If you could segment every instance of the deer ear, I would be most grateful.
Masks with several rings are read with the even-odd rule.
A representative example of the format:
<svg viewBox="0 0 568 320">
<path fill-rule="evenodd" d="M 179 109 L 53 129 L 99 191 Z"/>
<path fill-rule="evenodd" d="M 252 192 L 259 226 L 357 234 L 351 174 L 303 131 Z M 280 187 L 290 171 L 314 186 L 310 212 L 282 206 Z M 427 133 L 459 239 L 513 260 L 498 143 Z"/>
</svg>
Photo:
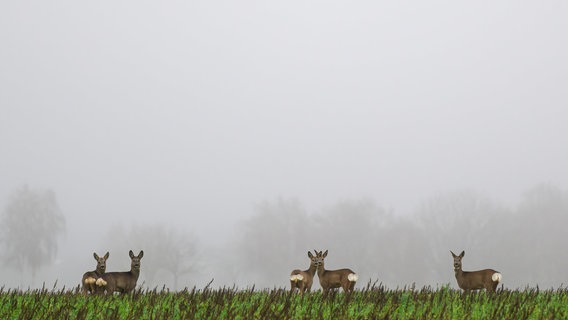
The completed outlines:
<svg viewBox="0 0 568 320">
<path fill-rule="evenodd" d="M 106 252 L 105 256 L 104 257 L 105 260 L 107 260 L 109 256 L 109 252 Z"/>
<path fill-rule="evenodd" d="M 328 250 L 326 250 L 323 254 L 324 259 L 327 255 L 328 253 Z"/>
<path fill-rule="evenodd" d="M 130 250 L 129 253 L 130 258 L 134 258 L 134 255 L 132 250 Z"/>
<path fill-rule="evenodd" d="M 459 257 L 462 258 L 464 257 L 465 253 L 465 251 L 462 251 Z"/>
<path fill-rule="evenodd" d="M 99 259 L 99 257 L 96 253 L 95 251 L 93 254 L 94 259 L 97 260 Z"/>
<path fill-rule="evenodd" d="M 142 258 L 144 254 L 143 250 L 141 250 L 138 256 L 139 260 L 140 259 Z"/>
<path fill-rule="evenodd" d="M 450 253 L 451 253 L 453 257 L 457 257 L 456 256 L 450 249 Z"/>
<path fill-rule="evenodd" d="M 308 256 L 309 258 L 313 258 L 313 254 L 309 251 L 308 252 Z"/>
</svg>

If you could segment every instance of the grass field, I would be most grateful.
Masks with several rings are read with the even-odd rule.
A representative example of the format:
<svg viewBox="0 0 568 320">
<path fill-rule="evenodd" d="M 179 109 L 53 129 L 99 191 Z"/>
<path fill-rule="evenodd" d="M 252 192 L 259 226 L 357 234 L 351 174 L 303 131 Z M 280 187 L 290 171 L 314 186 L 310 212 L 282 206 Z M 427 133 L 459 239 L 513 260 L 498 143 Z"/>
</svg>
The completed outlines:
<svg viewBox="0 0 568 320">
<path fill-rule="evenodd" d="M 443 287 L 435 289 L 427 287 L 421 289 L 405 288 L 395 290 L 369 284 L 349 295 L 337 291 L 324 298 L 319 290 L 303 296 L 292 294 L 286 289 L 259 290 L 231 288 L 209 289 L 193 289 L 175 292 L 153 290 L 139 291 L 129 295 L 107 297 L 97 296 L 82 296 L 76 289 L 20 291 L 9 289 L 0 289 L 0 319 L 323 319 L 568 319 L 568 289 L 544 290 L 529 288 L 522 290 L 500 290 L 495 294 L 478 293 L 464 294 L 460 291 Z"/>
</svg>

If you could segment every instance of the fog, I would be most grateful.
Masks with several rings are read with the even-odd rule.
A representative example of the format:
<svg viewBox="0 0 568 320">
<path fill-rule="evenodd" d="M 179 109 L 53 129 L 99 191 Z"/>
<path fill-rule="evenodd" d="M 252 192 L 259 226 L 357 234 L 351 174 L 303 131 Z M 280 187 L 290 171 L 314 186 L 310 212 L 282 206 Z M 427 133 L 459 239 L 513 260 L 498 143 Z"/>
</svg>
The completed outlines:
<svg viewBox="0 0 568 320">
<path fill-rule="evenodd" d="M 192 247 L 191 258 L 175 288 L 203 286 L 214 278 L 213 286 L 231 285 L 265 287 L 288 286 L 289 271 L 308 266 L 307 250 L 330 250 L 325 266 L 330 269 L 349 267 L 360 273 L 361 283 L 377 280 L 393 287 L 414 283 L 434 286 L 447 283 L 456 288 L 450 252 L 465 250 L 464 270 L 492 268 L 502 271 L 506 288 L 536 285 L 557 287 L 568 281 L 566 273 L 554 268 L 568 264 L 562 223 L 567 222 L 568 158 L 568 95 L 568 45 L 564 38 L 568 27 L 568 2 L 477 1 L 473 4 L 442 1 L 377 2 L 301 1 L 272 2 L 258 1 L 114 1 L 82 2 L 2 1 L 0 11 L 0 209 L 6 208 L 13 193 L 23 186 L 53 190 L 66 221 L 66 233 L 60 238 L 56 261 L 40 270 L 34 282 L 3 265 L 0 284 L 8 287 L 52 285 L 77 287 L 84 272 L 96 268 L 92 255 L 110 251 L 107 271 L 129 270 L 128 250 L 145 250 L 139 284 L 175 287 L 167 271 L 149 272 L 154 235 Z M 557 199 L 547 211 L 531 202 L 535 193 L 538 199 Z"/>
</svg>

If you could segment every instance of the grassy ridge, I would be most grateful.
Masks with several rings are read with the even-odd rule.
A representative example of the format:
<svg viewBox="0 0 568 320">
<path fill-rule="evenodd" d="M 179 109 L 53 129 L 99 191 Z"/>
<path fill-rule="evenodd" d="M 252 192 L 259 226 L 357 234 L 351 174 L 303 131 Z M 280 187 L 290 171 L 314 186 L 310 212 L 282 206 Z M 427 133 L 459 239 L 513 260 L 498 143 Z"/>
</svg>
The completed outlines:
<svg viewBox="0 0 568 320">
<path fill-rule="evenodd" d="M 430 288 L 393 290 L 369 285 L 351 295 L 334 293 L 324 298 L 320 291 L 301 296 L 284 289 L 276 289 L 260 291 L 232 288 L 192 290 L 178 292 L 156 291 L 137 291 L 130 295 L 106 297 L 80 295 L 77 290 L 46 290 L 22 291 L 0 289 L 0 319 L 320 319 L 489 319 L 568 319 L 568 289 L 542 290 L 528 288 L 524 290 L 501 290 L 496 294 L 477 293 L 467 294 L 445 287 L 437 289 Z"/>
</svg>

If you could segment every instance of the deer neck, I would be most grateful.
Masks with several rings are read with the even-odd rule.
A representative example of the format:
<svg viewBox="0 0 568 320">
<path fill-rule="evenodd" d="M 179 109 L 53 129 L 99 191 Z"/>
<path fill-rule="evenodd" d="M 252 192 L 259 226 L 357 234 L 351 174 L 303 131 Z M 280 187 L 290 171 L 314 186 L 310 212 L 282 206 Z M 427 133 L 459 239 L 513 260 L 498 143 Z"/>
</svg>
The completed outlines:
<svg viewBox="0 0 568 320">
<path fill-rule="evenodd" d="M 106 268 L 97 267 L 97 270 L 96 268 L 95 272 L 97 275 L 101 275 L 105 273 L 106 269 Z"/>
<path fill-rule="evenodd" d="M 318 269 L 314 263 L 311 263 L 310 266 L 305 272 L 309 274 L 313 277 L 316 273 Z"/>
<path fill-rule="evenodd" d="M 325 273 L 326 272 L 324 264 L 322 263 L 317 269 L 318 278 L 319 277 L 321 278 Z"/>
<path fill-rule="evenodd" d="M 130 274 L 132 274 L 137 280 L 138 278 L 140 273 L 140 269 L 139 268 L 135 268 L 131 267 Z"/>
<path fill-rule="evenodd" d="M 463 275 L 463 271 L 461 266 L 457 268 L 454 268 L 455 276 L 457 277 L 461 277 Z"/>
</svg>

